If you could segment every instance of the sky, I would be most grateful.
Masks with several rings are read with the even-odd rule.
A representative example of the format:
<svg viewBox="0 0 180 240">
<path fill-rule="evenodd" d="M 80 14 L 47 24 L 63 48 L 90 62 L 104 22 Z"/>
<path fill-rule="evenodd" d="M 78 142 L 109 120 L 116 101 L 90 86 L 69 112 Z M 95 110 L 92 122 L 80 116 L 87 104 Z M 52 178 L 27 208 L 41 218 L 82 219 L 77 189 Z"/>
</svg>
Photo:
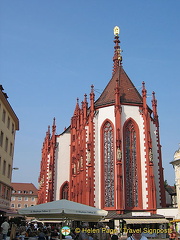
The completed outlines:
<svg viewBox="0 0 180 240">
<path fill-rule="evenodd" d="M 13 168 L 18 166 L 19 170 L 13 170 L 12 181 L 33 183 L 38 188 L 38 178 L 40 169 L 41 153 L 42 146 L 48 125 L 52 126 L 53 118 L 56 117 L 57 134 L 63 133 L 64 127 L 68 127 L 76 104 L 77 96 L 82 101 L 85 93 L 89 96 L 92 84 L 94 85 L 96 100 L 112 76 L 114 45 L 114 38 L 113 29 L 116 25 L 120 27 L 120 37 L 124 69 L 138 90 L 141 92 L 142 81 L 145 81 L 148 96 L 147 101 L 151 108 L 151 95 L 154 90 L 157 100 L 160 125 L 160 140 L 162 147 L 162 155 L 164 171 L 164 177 L 171 186 L 175 184 L 174 169 L 170 163 L 173 159 L 175 151 L 179 149 L 180 137 L 180 124 L 179 98 L 180 82 L 179 77 L 180 57 L 180 0 L 160 0 L 156 1 L 140 0 L 112 0 L 92 0 L 88 1 L 80 0 L 37 0 L 0 0 L 0 81 L 9 97 L 9 101 L 19 119 L 20 129 L 16 134 Z"/>
</svg>

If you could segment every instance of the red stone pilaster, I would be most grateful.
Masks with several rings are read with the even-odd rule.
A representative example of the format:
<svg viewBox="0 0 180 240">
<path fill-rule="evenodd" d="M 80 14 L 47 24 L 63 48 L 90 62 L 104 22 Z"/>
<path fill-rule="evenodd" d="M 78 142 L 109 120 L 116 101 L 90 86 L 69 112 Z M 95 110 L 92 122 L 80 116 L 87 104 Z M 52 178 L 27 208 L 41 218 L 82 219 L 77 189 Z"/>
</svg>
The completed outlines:
<svg viewBox="0 0 180 240">
<path fill-rule="evenodd" d="M 153 167 L 154 166 L 153 162 L 152 147 L 152 143 L 150 131 L 150 115 L 146 101 L 147 96 L 147 92 L 145 88 L 145 83 L 143 82 L 142 94 L 143 100 L 143 114 L 144 124 L 144 128 L 145 140 L 144 138 L 145 144 L 145 148 L 146 156 L 145 154 L 147 173 L 147 187 L 148 195 L 147 193 L 148 203 L 148 210 L 155 214 L 156 210 L 156 194 L 155 181 Z"/>
<path fill-rule="evenodd" d="M 121 120 L 121 111 L 120 94 L 120 90 L 119 81 L 117 78 L 116 82 L 115 95 L 115 118 L 116 144 L 116 152 L 115 156 L 116 166 L 116 171 L 117 175 L 116 186 L 117 191 L 116 192 L 116 196 L 117 202 L 115 203 L 117 210 L 117 211 L 119 214 L 123 213 L 123 187 L 122 168 L 122 146 L 121 142 L 122 137 Z"/>
<path fill-rule="evenodd" d="M 94 87 L 92 84 L 91 88 L 90 99 L 90 112 L 88 118 L 88 122 L 89 134 L 88 139 L 89 137 L 87 150 L 88 154 L 87 161 L 88 161 L 87 166 L 88 175 L 87 182 L 87 199 L 86 204 L 92 206 L 94 206 L 94 191 L 95 187 L 94 182 L 94 176 L 95 166 L 94 168 L 95 162 L 94 143 L 95 139 L 94 132 L 94 120 L 93 122 L 94 116 L 94 97 L 95 99 L 94 91 Z"/>
<path fill-rule="evenodd" d="M 158 161 L 159 169 L 159 181 L 160 197 L 161 205 L 162 207 L 166 207 L 166 198 L 164 184 L 164 177 L 162 163 L 162 157 L 160 141 L 159 127 L 159 123 L 157 111 L 157 101 L 155 97 L 155 93 L 153 91 L 152 96 L 152 101 L 153 115 L 153 119 L 157 129 L 156 132 L 157 143 L 158 151 L 158 157 L 159 163 Z"/>
</svg>

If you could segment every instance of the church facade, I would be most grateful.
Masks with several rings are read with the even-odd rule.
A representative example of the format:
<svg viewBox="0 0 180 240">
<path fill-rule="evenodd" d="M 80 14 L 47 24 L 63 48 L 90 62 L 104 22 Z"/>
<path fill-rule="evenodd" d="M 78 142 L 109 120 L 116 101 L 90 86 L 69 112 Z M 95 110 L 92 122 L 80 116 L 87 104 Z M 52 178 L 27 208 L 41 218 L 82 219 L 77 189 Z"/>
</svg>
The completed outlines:
<svg viewBox="0 0 180 240">
<path fill-rule="evenodd" d="M 101 208 L 109 211 L 114 210 L 120 214 L 130 211 L 147 211 L 152 213 L 156 213 L 156 208 L 165 207 L 165 193 L 160 140 L 159 131 L 159 123 L 157 109 L 157 102 L 154 91 L 152 94 L 152 107 L 147 106 L 147 92 L 144 81 L 142 84 L 142 91 L 139 93 L 123 68 L 118 28 L 115 28 L 113 66 L 113 72 L 112 77 L 99 98 L 95 100 L 94 86 L 91 86 L 90 97 L 90 102 L 87 101 L 87 95 L 85 95 L 81 105 L 78 100 L 72 117 L 70 126 L 59 135 L 56 134 L 56 124 L 54 119 L 52 127 L 52 133 L 49 126 L 43 145 L 42 150 L 41 168 L 39 178 L 39 188 L 38 201 L 41 203 L 65 198 L 69 200 Z"/>
</svg>

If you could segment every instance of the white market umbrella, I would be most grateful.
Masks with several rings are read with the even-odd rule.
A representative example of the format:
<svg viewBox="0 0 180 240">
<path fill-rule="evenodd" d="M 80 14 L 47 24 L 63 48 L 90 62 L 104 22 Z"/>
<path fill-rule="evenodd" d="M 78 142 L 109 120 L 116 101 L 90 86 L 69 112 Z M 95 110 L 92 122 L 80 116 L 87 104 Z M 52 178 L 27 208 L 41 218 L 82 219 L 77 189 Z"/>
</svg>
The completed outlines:
<svg viewBox="0 0 180 240">
<path fill-rule="evenodd" d="M 96 222 L 100 220 L 108 214 L 108 212 L 104 210 L 96 208 L 86 205 L 67 200 L 63 199 L 46 203 L 33 206 L 26 208 L 20 209 L 18 212 L 19 214 L 24 215 L 30 217 L 34 217 L 42 220 L 45 219 L 56 220 L 61 219 L 65 219 L 81 221 Z"/>
</svg>

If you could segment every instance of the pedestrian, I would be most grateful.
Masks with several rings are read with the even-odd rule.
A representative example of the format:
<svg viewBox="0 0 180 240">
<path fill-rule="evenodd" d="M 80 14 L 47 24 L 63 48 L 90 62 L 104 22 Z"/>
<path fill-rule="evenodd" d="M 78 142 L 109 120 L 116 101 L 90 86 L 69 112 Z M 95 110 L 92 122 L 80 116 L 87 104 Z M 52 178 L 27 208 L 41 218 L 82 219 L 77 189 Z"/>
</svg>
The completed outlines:
<svg viewBox="0 0 180 240">
<path fill-rule="evenodd" d="M 139 225 L 135 225 L 134 227 L 133 225 L 133 232 L 132 236 L 128 237 L 127 240 L 149 240 L 144 236 L 142 236 L 141 231 L 141 227 Z"/>
<path fill-rule="evenodd" d="M 10 227 L 9 222 L 8 224 L 7 219 L 5 219 L 5 220 L 1 225 L 3 237 L 3 240 L 6 240 L 7 234 Z"/>
<path fill-rule="evenodd" d="M 106 229 L 105 225 L 103 223 L 99 222 L 98 221 L 97 228 L 98 229 L 100 230 L 98 231 L 97 232 L 93 234 L 93 239 L 96 240 L 110 240 L 111 238 L 109 231 L 109 229 L 106 230 L 108 231 L 104 231 L 104 229 Z"/>
<path fill-rule="evenodd" d="M 85 228 L 86 230 L 88 226 L 84 224 L 85 225 L 80 226 L 80 230 L 81 229 L 79 236 L 78 234 L 78 240 L 89 240 L 89 238 L 88 233 L 87 235 Z"/>
</svg>

